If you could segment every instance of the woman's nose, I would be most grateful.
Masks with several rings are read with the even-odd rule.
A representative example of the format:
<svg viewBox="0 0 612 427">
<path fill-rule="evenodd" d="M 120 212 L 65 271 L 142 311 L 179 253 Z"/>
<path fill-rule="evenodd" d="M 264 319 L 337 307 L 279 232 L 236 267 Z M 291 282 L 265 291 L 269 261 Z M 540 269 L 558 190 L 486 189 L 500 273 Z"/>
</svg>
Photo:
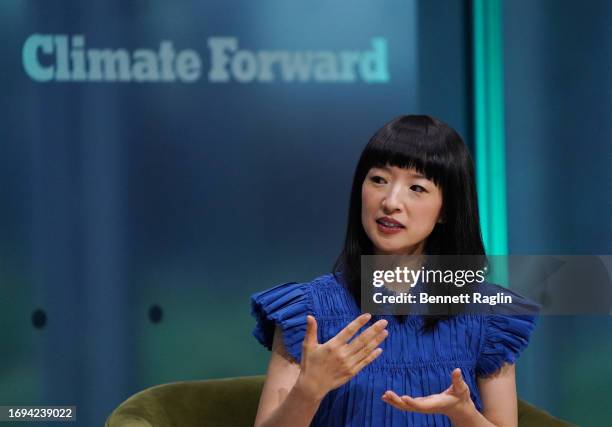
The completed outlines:
<svg viewBox="0 0 612 427">
<path fill-rule="evenodd" d="M 384 210 L 388 212 L 392 212 L 398 209 L 400 205 L 400 189 L 395 186 L 391 186 L 389 190 L 385 196 L 382 201 L 382 206 Z"/>
</svg>

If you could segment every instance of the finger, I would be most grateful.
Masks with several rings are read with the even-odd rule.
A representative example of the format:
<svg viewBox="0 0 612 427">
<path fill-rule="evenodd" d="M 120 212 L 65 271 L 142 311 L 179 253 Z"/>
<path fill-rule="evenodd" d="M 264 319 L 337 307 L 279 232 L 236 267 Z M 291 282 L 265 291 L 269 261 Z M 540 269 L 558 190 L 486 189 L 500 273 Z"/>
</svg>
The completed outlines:
<svg viewBox="0 0 612 427">
<path fill-rule="evenodd" d="M 360 372 L 363 368 L 372 362 L 381 355 L 383 351 L 382 348 L 376 348 L 367 355 L 367 356 L 357 363 L 356 368 L 356 373 Z"/>
<path fill-rule="evenodd" d="M 343 345 L 347 343 L 354 334 L 370 320 L 371 316 L 369 313 L 364 313 L 356 318 L 351 322 L 334 337 L 329 340 L 329 343 L 336 345 Z"/>
<path fill-rule="evenodd" d="M 397 408 L 403 410 L 411 410 L 401 399 L 397 394 L 392 391 L 386 391 L 383 395 L 383 400 L 388 403 Z"/>
<path fill-rule="evenodd" d="M 317 335 L 317 323 L 315 317 L 307 314 L 307 326 L 304 341 L 304 345 L 309 346 L 314 346 L 318 344 Z"/>
<path fill-rule="evenodd" d="M 456 392 L 465 392 L 468 388 L 468 387 L 463 378 L 462 373 L 460 368 L 457 368 L 452 371 L 451 376 L 452 383 L 453 387 Z"/>
<path fill-rule="evenodd" d="M 355 364 L 361 362 L 365 358 L 373 351 L 386 339 L 388 335 L 388 331 L 384 328 L 380 333 L 367 343 L 349 357 L 349 364 Z"/>
<path fill-rule="evenodd" d="M 430 412 L 435 411 L 438 406 L 435 399 L 430 396 L 424 397 L 420 397 L 414 398 L 410 396 L 404 395 L 400 399 L 410 410 L 418 412 Z"/>
<path fill-rule="evenodd" d="M 363 332 L 356 338 L 348 344 L 348 354 L 351 355 L 355 354 L 363 350 L 366 345 L 376 339 L 381 332 L 385 329 L 388 324 L 388 321 L 384 319 L 378 321 L 368 328 Z M 376 347 L 379 344 L 375 344 L 372 348 Z M 366 354 L 370 352 L 368 351 Z"/>
<path fill-rule="evenodd" d="M 386 403 L 400 410 L 404 411 L 408 411 L 411 410 L 402 404 L 399 404 L 394 401 L 390 401 L 392 400 L 385 398 L 381 399 Z"/>
</svg>

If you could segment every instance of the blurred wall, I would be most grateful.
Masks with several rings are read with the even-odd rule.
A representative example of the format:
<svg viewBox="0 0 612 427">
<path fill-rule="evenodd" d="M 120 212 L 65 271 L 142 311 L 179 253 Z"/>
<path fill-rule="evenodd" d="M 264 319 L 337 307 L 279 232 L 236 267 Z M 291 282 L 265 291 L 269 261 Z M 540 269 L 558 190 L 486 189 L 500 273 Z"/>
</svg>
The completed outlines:
<svg viewBox="0 0 612 427">
<path fill-rule="evenodd" d="M 2 3 L 1 26 L 2 84 L 0 141 L 0 306 L 1 336 L 8 349 L 2 352 L 0 403 L 77 404 L 79 425 L 99 425 L 119 402 L 145 387 L 171 381 L 265 373 L 268 354 L 251 336 L 249 294 L 280 282 L 307 279 L 328 272 L 342 245 L 350 181 L 359 153 L 373 132 L 396 115 L 421 112 L 437 115 L 469 136 L 465 6 L 461 3 L 432 2 L 420 9 L 414 1 L 342 1 L 297 3 L 269 0 L 262 3 L 242 2 L 231 7 L 221 2 L 41 2 L 6 1 Z M 297 56 L 310 49 L 338 57 L 340 51 L 365 55 L 366 65 L 353 66 L 353 81 L 320 81 L 334 71 L 319 69 L 319 76 L 284 78 L 278 65 L 270 81 L 249 80 L 249 52 L 286 50 Z M 127 82 L 118 64 L 112 81 L 108 70 L 75 72 L 80 54 L 88 59 L 88 49 L 122 49 L 132 60 L 137 50 L 147 49 L 161 69 L 133 71 Z M 228 83 L 208 73 L 215 68 L 210 38 L 231 36 L 244 52 L 236 70 L 227 62 Z M 174 81 L 164 81 L 162 50 L 171 44 L 175 57 L 187 49 L 191 62 L 183 67 L 189 81 L 182 79 L 174 62 Z M 136 82 L 136 75 L 148 77 L 157 81 Z"/>
<path fill-rule="evenodd" d="M 504 19 L 506 106 L 509 249 L 511 254 L 612 254 L 612 123 L 609 118 L 612 106 L 612 32 L 609 24 L 612 19 L 612 3 L 604 0 L 592 0 L 579 4 L 564 0 L 504 1 Z M 530 346 L 521 358 L 518 382 L 519 395 L 559 416 L 584 426 L 607 426 L 612 418 L 610 385 L 612 381 L 612 316 L 542 317 Z M 577 293 L 590 284 L 580 282 Z"/>
</svg>

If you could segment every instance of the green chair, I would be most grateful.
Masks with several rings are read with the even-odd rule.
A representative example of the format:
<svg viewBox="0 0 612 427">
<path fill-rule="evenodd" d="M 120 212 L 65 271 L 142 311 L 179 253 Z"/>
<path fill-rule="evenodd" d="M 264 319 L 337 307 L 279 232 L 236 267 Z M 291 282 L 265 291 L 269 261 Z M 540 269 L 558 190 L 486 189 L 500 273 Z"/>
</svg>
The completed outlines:
<svg viewBox="0 0 612 427">
<path fill-rule="evenodd" d="M 111 413 L 106 422 L 105 427 L 240 427 L 252 427 L 253 425 L 265 376 L 254 376 L 207 380 L 178 382 L 159 385 L 144 390 L 135 394 L 122 403 Z M 519 399 L 518 411 L 520 427 L 572 427 L 572 425 L 556 418 L 541 410 Z"/>
</svg>

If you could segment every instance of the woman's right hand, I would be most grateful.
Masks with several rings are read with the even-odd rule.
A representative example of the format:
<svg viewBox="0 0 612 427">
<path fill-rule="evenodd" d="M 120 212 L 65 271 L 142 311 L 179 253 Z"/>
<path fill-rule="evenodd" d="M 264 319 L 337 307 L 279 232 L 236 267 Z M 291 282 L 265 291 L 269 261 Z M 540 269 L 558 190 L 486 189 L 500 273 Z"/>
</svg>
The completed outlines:
<svg viewBox="0 0 612 427">
<path fill-rule="evenodd" d="M 305 393 L 313 399 L 320 400 L 330 391 L 344 384 L 380 355 L 383 349 L 377 347 L 388 335 L 386 319 L 380 320 L 372 325 L 349 343 L 348 342 L 371 318 L 371 314 L 365 313 L 355 319 L 350 323 L 335 336 L 323 344 L 318 344 L 317 333 L 317 322 L 313 316 L 307 315 L 307 328 L 302 347 L 301 368 L 296 384 Z"/>
</svg>

